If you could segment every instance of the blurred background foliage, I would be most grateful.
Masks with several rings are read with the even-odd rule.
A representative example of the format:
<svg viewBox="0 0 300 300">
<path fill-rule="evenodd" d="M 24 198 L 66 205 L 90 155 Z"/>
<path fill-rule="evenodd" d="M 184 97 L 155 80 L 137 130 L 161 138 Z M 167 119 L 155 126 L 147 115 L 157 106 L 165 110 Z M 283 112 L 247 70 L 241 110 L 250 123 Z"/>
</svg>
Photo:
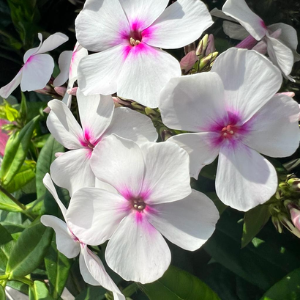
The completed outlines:
<svg viewBox="0 0 300 300">
<path fill-rule="evenodd" d="M 215 299 L 230 300 L 300 300 L 300 239 L 283 229 L 278 217 L 289 216 L 282 199 L 291 199 L 299 202 L 299 191 L 292 189 L 287 176 L 300 177 L 299 149 L 292 157 L 281 159 L 271 160 L 277 170 L 281 184 L 276 195 L 264 206 L 260 206 L 245 214 L 226 207 L 219 201 L 215 193 L 214 184 L 217 162 L 205 167 L 197 180 L 192 180 L 192 187 L 203 192 L 213 199 L 222 215 L 212 238 L 200 250 L 193 252 L 185 251 L 169 243 L 172 253 L 172 267 L 158 282 L 144 286 L 126 283 L 115 274 L 111 273 L 115 281 L 120 284 L 130 298 L 138 300 L 148 299 L 153 300 L 211 300 Z M 19 133 L 14 145 L 10 145 L 10 156 L 17 159 L 21 157 L 18 168 L 7 184 L 2 183 L 8 193 L 12 193 L 19 205 L 10 202 L 9 195 L 1 194 L 0 209 L 0 298 L 1 300 L 1 274 L 7 272 L 7 266 L 14 270 L 14 265 L 23 249 L 19 237 L 30 237 L 30 230 L 40 232 L 36 239 L 31 239 L 32 246 L 28 255 L 31 260 L 18 280 L 11 280 L 7 284 L 27 294 L 33 282 L 40 294 L 47 296 L 30 295 L 31 299 L 59 299 L 65 284 L 77 300 L 89 300 L 111 299 L 111 295 L 100 287 L 91 287 L 84 283 L 74 260 L 68 260 L 58 253 L 50 231 L 32 221 L 38 216 L 45 213 L 60 216 L 57 206 L 51 196 L 43 186 L 41 181 L 56 153 L 65 151 L 48 133 L 45 123 L 46 115 L 42 112 L 51 96 L 32 92 L 21 94 L 19 87 L 8 101 L 14 105 L 4 104 L 0 113 L 0 117 L 12 122 L 10 129 Z M 69 37 L 69 41 L 50 53 L 56 62 L 60 53 L 65 50 L 72 50 L 76 42 L 74 25 L 74 21 L 83 6 L 84 0 L 0 0 L 0 86 L 6 85 L 16 74 L 22 66 L 24 53 L 29 49 L 38 45 L 37 33 L 41 32 L 45 38 L 56 32 L 63 32 Z M 300 2 L 292 0 L 251 0 L 247 1 L 251 9 L 264 19 L 267 25 L 282 22 L 293 26 L 300 34 Z M 214 25 L 206 33 L 214 34 L 216 50 L 220 53 L 239 42 L 226 36 L 223 32 L 221 19 L 216 19 Z M 296 79 L 296 83 L 284 82 L 282 91 L 292 91 L 296 93 L 295 100 L 300 101 L 300 63 L 295 63 L 292 74 Z M 209 10 L 222 7 L 224 0 L 205 0 Z M 179 61 L 184 55 L 183 48 L 170 51 Z M 59 188 L 60 197 L 66 204 L 69 200 L 68 193 Z M 102 258 L 105 245 L 95 250 Z M 48 291 L 46 286 L 41 284 L 45 279 L 49 279 Z M 31 251 L 40 259 L 32 260 Z M 53 74 L 59 73 L 57 65 Z M 271 218 L 274 224 L 282 228 L 274 228 Z M 52 269 L 55 264 L 56 272 Z M 13 253 L 13 258 L 8 257 Z"/>
</svg>

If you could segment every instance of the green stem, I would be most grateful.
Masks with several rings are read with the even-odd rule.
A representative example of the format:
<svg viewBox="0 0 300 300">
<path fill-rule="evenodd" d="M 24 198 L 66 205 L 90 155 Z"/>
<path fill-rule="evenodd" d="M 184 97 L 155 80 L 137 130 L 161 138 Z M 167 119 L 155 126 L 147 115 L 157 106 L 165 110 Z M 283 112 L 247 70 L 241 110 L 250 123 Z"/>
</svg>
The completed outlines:
<svg viewBox="0 0 300 300">
<path fill-rule="evenodd" d="M 126 287 L 122 292 L 123 293 L 125 297 L 129 297 L 131 296 L 139 290 L 139 288 L 137 284 L 136 283 L 132 283 L 132 284 Z"/>
<path fill-rule="evenodd" d="M 34 282 L 32 280 L 25 277 L 13 277 L 9 279 L 11 280 L 15 280 L 23 283 L 29 286 L 29 287 L 33 287 L 34 286 Z"/>
</svg>

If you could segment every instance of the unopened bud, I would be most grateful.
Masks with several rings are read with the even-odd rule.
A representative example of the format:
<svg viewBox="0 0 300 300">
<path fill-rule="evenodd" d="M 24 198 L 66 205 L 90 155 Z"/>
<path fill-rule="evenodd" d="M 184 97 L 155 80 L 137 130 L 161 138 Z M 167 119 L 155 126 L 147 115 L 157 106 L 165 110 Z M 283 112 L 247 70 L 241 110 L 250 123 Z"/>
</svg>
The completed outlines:
<svg viewBox="0 0 300 300">
<path fill-rule="evenodd" d="M 205 54 L 206 56 L 215 51 L 215 46 L 214 37 L 211 33 L 208 38 L 208 44 L 206 50 L 205 49 Z"/>
<path fill-rule="evenodd" d="M 247 49 L 251 50 L 257 43 L 257 40 L 253 37 L 250 35 L 247 37 L 238 44 L 237 43 L 236 48 L 240 48 Z"/>
<path fill-rule="evenodd" d="M 140 110 L 144 110 L 144 106 L 143 106 L 136 102 L 132 102 L 131 104 L 134 109 Z"/>
<path fill-rule="evenodd" d="M 160 114 L 155 110 L 151 108 L 147 107 L 146 106 L 145 111 L 146 115 L 150 116 L 152 118 L 159 118 L 160 116 Z"/>
<path fill-rule="evenodd" d="M 208 37 L 209 37 L 207 33 L 200 41 L 196 50 L 196 55 L 199 56 L 203 57 L 205 54 L 206 49 L 207 47 L 208 41 Z"/>
<path fill-rule="evenodd" d="M 196 47 L 194 42 L 184 47 L 184 51 L 185 55 L 192 51 L 195 51 Z"/>
<path fill-rule="evenodd" d="M 296 192 L 300 192 L 300 179 L 298 178 L 292 178 L 287 181 L 287 182 L 289 186 L 292 190 Z"/>
<path fill-rule="evenodd" d="M 272 217 L 271 219 L 274 226 L 279 233 L 282 233 L 282 227 L 280 222 L 277 217 L 273 216 Z"/>
<path fill-rule="evenodd" d="M 199 59 L 195 51 L 191 51 L 181 59 L 180 64 L 181 69 L 186 73 L 192 69 L 194 65 L 198 60 Z"/>
<path fill-rule="evenodd" d="M 41 94 L 45 94 L 47 95 L 52 93 L 52 88 L 50 86 L 46 85 L 43 89 L 36 90 L 34 91 Z"/>
<path fill-rule="evenodd" d="M 199 71 L 200 71 L 207 67 L 210 67 L 212 63 L 213 63 L 216 58 L 218 54 L 218 52 L 213 52 L 215 53 L 212 53 L 205 57 L 200 60 L 199 67 Z"/>
<path fill-rule="evenodd" d="M 67 92 L 70 96 L 71 95 L 76 96 L 78 87 L 73 87 L 75 88 L 68 89 Z"/>
<path fill-rule="evenodd" d="M 67 88 L 63 87 L 55 87 L 54 89 L 58 95 L 62 96 L 62 98 L 65 94 L 67 90 Z"/>
<path fill-rule="evenodd" d="M 48 114 L 51 112 L 51 108 L 48 106 L 42 111 Z"/>
</svg>

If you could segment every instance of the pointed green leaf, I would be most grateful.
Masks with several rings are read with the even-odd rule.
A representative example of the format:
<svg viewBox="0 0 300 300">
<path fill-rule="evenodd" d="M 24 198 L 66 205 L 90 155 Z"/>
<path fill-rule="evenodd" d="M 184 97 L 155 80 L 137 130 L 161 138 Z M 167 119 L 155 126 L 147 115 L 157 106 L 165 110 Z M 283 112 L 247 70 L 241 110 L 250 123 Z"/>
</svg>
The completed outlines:
<svg viewBox="0 0 300 300">
<path fill-rule="evenodd" d="M 29 295 L 29 299 L 32 300 L 53 300 L 53 299 L 49 294 L 49 292 L 44 282 L 38 281 L 34 281 L 34 285 L 30 290 Z"/>
<path fill-rule="evenodd" d="M 150 300 L 164 299 L 165 300 L 193 300 L 197 299 L 206 300 L 220 300 L 217 294 L 213 291 L 204 283 L 199 279 L 191 274 L 177 268 L 171 266 L 160 279 L 155 282 L 149 284 L 139 285 L 142 291 L 148 296 Z"/>
<path fill-rule="evenodd" d="M 1 191 L 0 192 L 0 210 L 3 210 L 11 212 L 22 212 L 22 209 L 12 200 L 5 194 Z"/>
<path fill-rule="evenodd" d="M 0 177 L 3 185 L 6 186 L 8 185 L 19 170 L 23 164 L 25 160 L 34 129 L 39 120 L 39 115 L 31 121 L 20 131 L 10 137 L 7 143 L 1 167 L 0 173 Z"/>
<path fill-rule="evenodd" d="M 0 245 L 4 245 L 11 241 L 12 239 L 13 241 L 13 239 L 10 233 L 0 224 Z"/>
</svg>

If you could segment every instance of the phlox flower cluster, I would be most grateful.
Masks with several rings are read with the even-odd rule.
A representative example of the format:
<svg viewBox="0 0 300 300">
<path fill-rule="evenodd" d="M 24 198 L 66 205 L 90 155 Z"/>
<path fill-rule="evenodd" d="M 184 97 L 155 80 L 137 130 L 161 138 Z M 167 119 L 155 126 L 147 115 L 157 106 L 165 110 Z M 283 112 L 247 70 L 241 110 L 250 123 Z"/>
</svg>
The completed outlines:
<svg viewBox="0 0 300 300">
<path fill-rule="evenodd" d="M 197 40 L 213 22 L 205 5 L 199 0 L 179 0 L 167 7 L 169 0 L 88 0 L 76 20 L 76 35 L 78 42 L 73 51 L 63 52 L 59 59 L 60 73 L 53 83 L 57 88 L 68 81 L 63 101 L 55 99 L 48 103 L 50 111 L 47 121 L 49 132 L 69 151 L 58 154 L 43 182 L 60 207 L 64 221 L 54 216 L 42 216 L 41 222 L 55 230 L 58 250 L 69 258 L 79 256 L 80 270 L 85 281 L 92 285 L 100 285 L 113 292 L 115 299 L 126 299 L 106 271 L 102 262 L 89 246 L 97 246 L 107 242 L 105 257 L 108 266 L 125 280 L 147 283 L 160 279 L 171 263 L 171 252 L 165 239 L 186 250 L 194 251 L 202 246 L 213 233 L 219 217 L 218 209 L 206 195 L 190 188 L 190 177 L 197 178 L 203 167 L 218 159 L 215 187 L 219 199 L 227 205 L 242 211 L 246 211 L 269 200 L 278 187 L 276 170 L 266 157 L 283 157 L 292 155 L 299 146 L 299 106 L 288 94 L 278 94 L 284 76 L 289 76 L 293 64 L 298 58 L 295 40 L 291 43 L 292 30 L 284 24 L 266 27 L 262 20 L 250 10 L 244 0 L 227 0 L 222 12 L 241 23 L 251 36 L 246 42 L 255 40 L 256 47 L 266 47 L 270 59 L 255 50 L 232 48 L 219 55 L 209 72 L 182 76 L 179 62 L 163 49 L 181 48 Z M 0 90 L 0 96 L 7 97 L 20 82 L 22 90 L 42 89 L 47 83 L 53 69 L 53 59 L 46 52 L 58 47 L 67 38 L 58 33 L 49 37 L 39 47 L 26 52 L 23 67 L 14 80 Z M 113 93 L 125 100 L 132 100 L 150 108 L 159 108 L 163 124 L 171 129 L 185 132 L 173 136 L 166 141 L 157 142 L 157 131 L 149 117 L 127 107 L 116 107 Z M 58 198 L 53 182 L 58 186 L 68 189 L 71 199 L 67 209 Z M 71 97 L 76 92 L 79 115 L 78 121 L 70 109 Z M 230 31 L 241 37 L 241 28 L 231 24 Z M 35 74 L 37 68 L 43 75 Z"/>
</svg>

